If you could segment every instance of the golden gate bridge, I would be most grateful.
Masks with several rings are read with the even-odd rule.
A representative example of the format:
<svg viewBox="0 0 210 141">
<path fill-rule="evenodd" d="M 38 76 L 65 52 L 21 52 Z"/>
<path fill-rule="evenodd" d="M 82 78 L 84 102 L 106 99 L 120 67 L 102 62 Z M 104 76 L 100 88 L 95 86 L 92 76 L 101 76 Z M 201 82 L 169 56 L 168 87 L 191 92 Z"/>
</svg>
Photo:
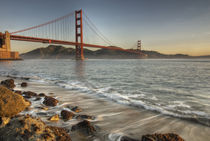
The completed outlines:
<svg viewBox="0 0 210 141">
<path fill-rule="evenodd" d="M 16 52 L 10 52 L 10 40 L 33 42 L 45 43 L 52 44 L 71 45 L 75 46 L 76 50 L 75 54 L 76 60 L 84 60 L 83 47 L 99 48 L 129 52 L 134 54 L 140 57 L 145 55 L 141 52 L 140 44 L 138 40 L 137 50 L 131 49 L 126 49 L 119 47 L 114 46 L 113 43 L 104 36 L 93 23 L 90 19 L 81 9 L 58 18 L 39 25 L 38 25 L 24 29 L 9 33 L 10 32 L 5 32 L 5 34 L 1 33 L 0 34 L 0 59 L 5 57 L 16 58 L 19 56 Z M 102 45 L 84 42 L 84 26 L 86 26 L 95 33 L 93 34 L 98 36 L 96 37 L 99 38 L 107 45 Z M 74 25 L 74 29 L 73 30 L 72 25 Z M 73 21 L 74 23 L 71 22 Z M 73 33 L 74 35 L 71 34 Z"/>
</svg>

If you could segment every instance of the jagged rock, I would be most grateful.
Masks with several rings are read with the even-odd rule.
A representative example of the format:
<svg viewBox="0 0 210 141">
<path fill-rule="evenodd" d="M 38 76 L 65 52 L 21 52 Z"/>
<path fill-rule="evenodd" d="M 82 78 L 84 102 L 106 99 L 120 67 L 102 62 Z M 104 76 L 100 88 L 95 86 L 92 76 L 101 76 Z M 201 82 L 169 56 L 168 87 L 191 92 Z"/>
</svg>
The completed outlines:
<svg viewBox="0 0 210 141">
<path fill-rule="evenodd" d="M 80 122 L 77 124 L 72 126 L 71 131 L 77 131 L 78 130 L 82 133 L 86 134 L 87 135 L 91 135 L 95 133 L 96 131 L 96 129 L 89 121 L 85 120 L 81 122 Z"/>
<path fill-rule="evenodd" d="M 29 106 L 30 106 L 30 103 L 23 98 L 24 97 L 20 95 L 15 93 L 3 86 L 0 86 L 0 116 L 3 117 L 11 117 L 17 114 L 25 109 Z"/>
<path fill-rule="evenodd" d="M 0 117 L 0 128 L 4 127 L 8 122 L 9 124 L 10 118 L 9 117 Z"/>
<path fill-rule="evenodd" d="M 96 118 L 94 116 L 84 115 L 79 115 L 75 118 L 80 119 L 87 119 L 94 120 Z"/>
<path fill-rule="evenodd" d="M 48 96 L 46 96 L 43 102 L 43 104 L 45 104 L 47 106 L 56 106 L 58 102 L 58 100 L 52 97 Z"/>
<path fill-rule="evenodd" d="M 10 89 L 13 89 L 15 87 L 14 80 L 12 79 L 6 79 L 8 80 L 1 81 L 1 85 L 2 85 Z"/>
<path fill-rule="evenodd" d="M 83 110 L 77 106 L 76 106 L 71 109 L 71 110 L 77 113 L 81 112 Z"/>
<path fill-rule="evenodd" d="M 184 141 L 184 139 L 182 139 L 179 135 L 172 133 L 169 133 L 165 134 L 153 134 L 149 135 L 148 133 L 148 135 L 144 135 L 142 136 L 142 140 L 140 141 Z"/>
<path fill-rule="evenodd" d="M 59 115 L 57 114 L 53 116 L 48 119 L 48 120 L 53 121 L 59 121 Z"/>
<path fill-rule="evenodd" d="M 26 116 L 22 116 L 15 118 L 12 119 L 9 124 L 8 124 L 4 127 L 0 129 L 0 138 L 1 140 L 22 141 L 26 141 L 30 140 L 31 141 L 47 140 L 56 141 L 54 140 L 65 141 L 71 141 L 70 137 L 67 133 L 65 129 L 57 127 L 49 126 L 47 126 L 44 122 L 39 119 L 33 118 L 28 115 Z"/>
<path fill-rule="evenodd" d="M 21 85 L 21 87 L 27 87 L 29 85 L 25 82 L 22 82 Z"/>
<path fill-rule="evenodd" d="M 43 97 L 47 96 L 43 93 L 41 93 L 37 96 Z"/>
<path fill-rule="evenodd" d="M 66 110 L 62 110 L 61 113 L 62 118 L 65 120 L 69 120 L 73 118 L 74 116 L 75 115 L 71 112 Z"/>
<path fill-rule="evenodd" d="M 28 91 L 24 92 L 23 93 L 25 98 L 31 98 L 36 96 L 38 95 L 34 92 Z"/>
</svg>

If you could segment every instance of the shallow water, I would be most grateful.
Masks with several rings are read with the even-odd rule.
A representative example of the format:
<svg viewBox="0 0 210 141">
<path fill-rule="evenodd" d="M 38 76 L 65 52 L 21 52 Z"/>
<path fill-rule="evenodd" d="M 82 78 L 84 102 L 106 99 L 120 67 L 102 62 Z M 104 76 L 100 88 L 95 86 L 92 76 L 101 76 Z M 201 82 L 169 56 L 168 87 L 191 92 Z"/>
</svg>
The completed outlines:
<svg viewBox="0 0 210 141">
<path fill-rule="evenodd" d="M 186 118 L 192 119 L 202 124 L 210 126 L 210 60 L 192 59 L 185 59 L 169 60 L 165 59 L 153 60 L 148 59 L 140 60 L 114 60 L 105 59 L 101 60 L 86 60 L 82 62 L 71 60 L 29 60 L 10 62 L 0 62 L 0 75 L 5 76 L 28 77 L 35 81 L 47 83 L 52 83 L 71 91 L 74 91 L 80 93 L 102 97 L 115 102 L 124 104 L 135 107 L 144 108 L 148 110 L 159 112 L 159 113 L 176 117 Z"/>
</svg>

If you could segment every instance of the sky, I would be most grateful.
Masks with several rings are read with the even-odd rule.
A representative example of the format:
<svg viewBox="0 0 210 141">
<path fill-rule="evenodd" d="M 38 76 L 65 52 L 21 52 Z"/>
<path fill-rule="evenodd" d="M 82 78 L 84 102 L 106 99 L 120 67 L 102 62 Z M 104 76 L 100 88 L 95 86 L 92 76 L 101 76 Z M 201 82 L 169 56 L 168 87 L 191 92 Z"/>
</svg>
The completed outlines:
<svg viewBox="0 0 210 141">
<path fill-rule="evenodd" d="M 210 0 L 1 0 L 0 9 L 0 32 L 7 30 L 11 32 L 40 24 L 67 14 L 82 8 L 91 20 L 104 35 L 116 45 L 126 48 L 134 48 L 138 40 L 142 40 L 142 48 L 145 50 L 153 50 L 168 54 L 175 54 L 179 53 L 191 55 L 210 55 Z M 40 47 L 48 46 L 46 44 L 34 43 L 29 43 L 17 41 L 12 41 L 12 50 L 18 51 L 21 53 Z"/>
</svg>

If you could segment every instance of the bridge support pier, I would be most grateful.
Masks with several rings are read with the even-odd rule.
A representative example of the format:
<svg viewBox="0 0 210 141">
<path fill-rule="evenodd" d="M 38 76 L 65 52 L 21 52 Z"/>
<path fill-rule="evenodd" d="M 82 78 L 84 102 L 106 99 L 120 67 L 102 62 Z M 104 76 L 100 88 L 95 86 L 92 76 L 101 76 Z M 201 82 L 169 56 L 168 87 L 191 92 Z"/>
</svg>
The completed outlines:
<svg viewBox="0 0 210 141">
<path fill-rule="evenodd" d="M 10 36 L 10 34 L 7 30 L 5 33 L 6 34 L 4 34 L 0 32 L 0 60 L 13 60 L 20 59 L 19 57 L 19 53 L 17 52 L 11 52 Z"/>
<path fill-rule="evenodd" d="M 76 43 L 78 43 L 78 45 L 76 45 L 76 60 L 84 60 L 83 47 L 83 29 L 82 14 L 82 10 L 78 10 L 80 11 L 75 11 L 75 33 Z"/>
</svg>

